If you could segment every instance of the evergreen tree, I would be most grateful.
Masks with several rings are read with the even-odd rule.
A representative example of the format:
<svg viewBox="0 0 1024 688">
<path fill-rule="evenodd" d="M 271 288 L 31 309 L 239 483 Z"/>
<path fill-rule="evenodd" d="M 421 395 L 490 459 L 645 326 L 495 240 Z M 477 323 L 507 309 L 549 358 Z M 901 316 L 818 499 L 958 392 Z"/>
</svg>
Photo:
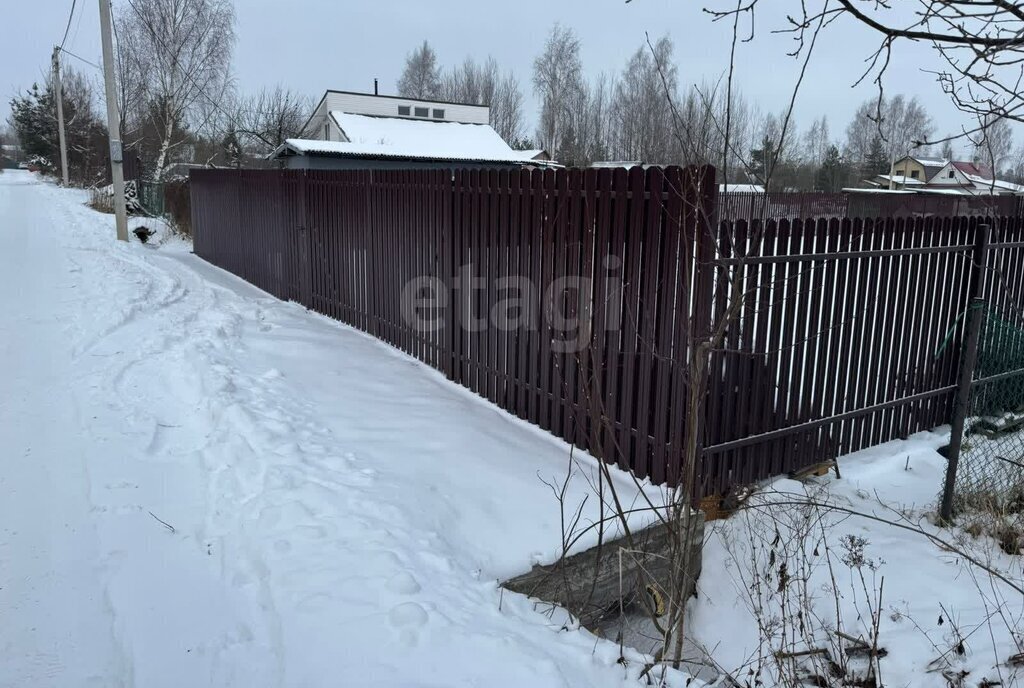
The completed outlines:
<svg viewBox="0 0 1024 688">
<path fill-rule="evenodd" d="M 588 163 L 583 160 L 579 150 L 579 146 L 575 131 L 571 124 L 565 127 L 557 152 L 556 159 L 569 166 L 580 166 Z"/>
<path fill-rule="evenodd" d="M 887 156 L 883 143 L 879 137 L 875 136 L 872 140 L 865 159 L 863 163 L 863 173 L 865 177 L 870 178 L 882 174 L 889 174 L 891 162 Z"/>
<path fill-rule="evenodd" d="M 531 150 L 536 149 L 534 142 L 528 135 L 521 138 L 510 142 L 510 147 L 517 150 Z"/>
<path fill-rule="evenodd" d="M 767 177 L 774 169 L 779 159 L 779 155 L 774 141 L 770 136 L 765 136 L 762 140 L 760 148 L 751 149 L 750 156 L 751 160 L 750 171 L 754 178 L 763 183 L 767 182 Z"/>
<path fill-rule="evenodd" d="M 74 183 L 87 184 L 97 183 L 104 174 L 107 153 L 106 130 L 93 110 L 92 93 L 85 79 L 74 70 L 65 70 L 63 107 L 68 158 L 69 177 Z M 24 94 L 12 98 L 10 121 L 21 144 L 25 158 L 33 161 L 49 173 L 59 169 L 60 157 L 54 92 L 48 84 L 42 87 L 34 83 Z"/>
<path fill-rule="evenodd" d="M 832 145 L 828 150 L 825 158 L 815 177 L 815 191 L 834 193 L 840 191 L 845 184 L 847 176 L 847 166 L 836 146 Z"/>
<path fill-rule="evenodd" d="M 26 159 L 43 159 L 52 166 L 54 160 L 58 159 L 56 122 L 54 97 L 50 88 L 40 89 L 39 84 L 35 84 L 22 96 L 16 96 L 9 102 L 12 112 L 11 121 L 22 147 Z"/>
</svg>

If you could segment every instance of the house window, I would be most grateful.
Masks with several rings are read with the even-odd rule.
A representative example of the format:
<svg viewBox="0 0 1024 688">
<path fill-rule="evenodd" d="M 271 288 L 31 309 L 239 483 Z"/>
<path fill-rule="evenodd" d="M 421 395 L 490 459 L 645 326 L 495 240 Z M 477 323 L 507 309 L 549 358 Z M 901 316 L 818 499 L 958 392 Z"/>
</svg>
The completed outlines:
<svg viewBox="0 0 1024 688">
<path fill-rule="evenodd" d="M 897 169 L 894 173 L 898 176 L 904 176 L 905 174 L 905 170 L 901 169 Z"/>
<path fill-rule="evenodd" d="M 324 126 L 324 140 L 330 141 L 330 127 L 328 122 Z"/>
<path fill-rule="evenodd" d="M 400 105 L 398 108 L 398 112 L 399 116 L 410 116 L 411 112 L 410 106 L 404 106 Z"/>
<path fill-rule="evenodd" d="M 949 170 L 948 173 L 948 178 L 950 179 L 954 179 L 955 177 L 954 171 L 953 170 Z"/>
<path fill-rule="evenodd" d="M 919 177 L 919 171 L 917 170 L 912 170 L 911 173 L 911 178 L 914 179 L 918 179 Z"/>
<path fill-rule="evenodd" d="M 425 107 L 415 107 L 415 117 L 421 117 L 425 118 L 429 117 L 429 109 Z"/>
<path fill-rule="evenodd" d="M 433 119 L 445 119 L 445 109 L 433 109 Z"/>
</svg>

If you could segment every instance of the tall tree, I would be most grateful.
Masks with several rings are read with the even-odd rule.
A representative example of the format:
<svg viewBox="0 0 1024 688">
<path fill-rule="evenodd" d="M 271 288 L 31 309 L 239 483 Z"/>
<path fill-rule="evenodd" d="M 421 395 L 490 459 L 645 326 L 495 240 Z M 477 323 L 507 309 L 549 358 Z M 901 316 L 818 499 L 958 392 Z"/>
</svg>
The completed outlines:
<svg viewBox="0 0 1024 688">
<path fill-rule="evenodd" d="M 824 115 L 819 119 L 814 121 L 804 136 L 804 155 L 809 164 L 817 167 L 823 165 L 833 146 L 831 142 L 827 119 Z"/>
<path fill-rule="evenodd" d="M 947 136 L 941 147 L 940 154 L 942 158 L 948 161 L 954 160 L 955 154 L 952 142 L 951 137 Z"/>
<path fill-rule="evenodd" d="M 53 113 L 55 109 L 54 95 L 48 87 L 42 89 L 35 83 L 22 95 L 16 96 L 10 101 L 11 113 L 10 121 L 21 143 L 26 158 L 42 158 L 51 163 L 56 159 L 56 125 Z"/>
<path fill-rule="evenodd" d="M 990 169 L 995 176 L 1009 160 L 1013 150 L 1013 133 L 1010 127 L 1009 120 L 1001 117 L 990 116 L 979 122 L 980 131 L 971 137 L 974 144 L 973 159 L 979 164 Z"/>
<path fill-rule="evenodd" d="M 491 56 L 483 64 L 479 64 L 469 56 L 461 65 L 446 71 L 441 78 L 440 97 L 455 102 L 489 105 L 490 111 L 490 124 L 509 144 L 522 138 L 524 134 L 523 96 L 517 80 L 511 72 L 501 75 L 497 61 Z"/>
<path fill-rule="evenodd" d="M 926 140 L 932 135 L 934 128 L 931 118 L 922 104 L 914 97 L 908 100 L 902 94 L 889 98 L 868 100 L 861 104 L 847 128 L 846 151 L 848 158 L 862 164 L 875 138 L 880 138 L 888 159 L 897 159 L 915 151 L 920 151 L 919 143 Z"/>
<path fill-rule="evenodd" d="M 86 185 L 98 182 L 103 175 L 107 150 L 106 129 L 98 115 L 95 96 L 91 82 L 79 72 L 65 65 L 62 69 L 63 93 L 63 108 L 70 180 L 74 183 Z M 11 123 L 27 157 L 34 158 L 49 169 L 58 158 L 59 152 L 54 89 L 49 81 L 41 87 L 36 83 L 23 94 L 11 99 Z"/>
<path fill-rule="evenodd" d="M 425 39 L 421 46 L 406 56 L 406 62 L 403 72 L 397 83 L 398 94 L 405 97 L 421 99 L 434 99 L 440 97 L 441 91 L 441 74 L 436 53 Z"/>
<path fill-rule="evenodd" d="M 141 129 L 155 140 L 145 141 L 154 157 L 152 176 L 157 181 L 162 179 L 176 149 L 188 144 L 190 137 L 187 128 L 197 131 L 205 127 L 213 113 L 222 109 L 231 82 L 230 65 L 234 41 L 234 11 L 230 0 L 127 0 L 118 19 L 120 60 L 140 81 L 138 118 L 142 123 Z"/>
<path fill-rule="evenodd" d="M 239 144 L 257 154 L 271 152 L 289 138 L 299 137 L 313 106 L 310 99 L 280 85 L 270 89 L 265 88 L 255 95 L 241 100 L 235 108 L 234 121 L 228 126 L 235 127 Z"/>
<path fill-rule="evenodd" d="M 825 158 L 817 171 L 815 179 L 815 191 L 834 193 L 840 191 L 846 183 L 848 174 L 846 163 L 842 158 L 839 149 L 834 144 L 828 148 Z"/>
<path fill-rule="evenodd" d="M 759 147 L 750 150 L 750 172 L 759 183 L 766 184 L 769 180 L 770 176 L 780 157 L 775 138 L 767 133 L 761 140 Z"/>
<path fill-rule="evenodd" d="M 862 174 L 869 179 L 878 175 L 890 173 L 891 161 L 886 151 L 883 143 L 880 137 L 874 136 L 867 153 L 861 165 Z"/>
<path fill-rule="evenodd" d="M 665 164 L 680 162 L 681 152 L 677 143 L 677 129 L 672 110 L 673 104 L 679 101 L 678 88 L 678 70 L 674 63 L 672 41 L 666 36 L 658 40 L 652 49 L 645 44 L 632 55 L 616 85 L 611 108 L 611 115 L 616 136 L 614 147 L 615 155 L 623 159 Z"/>
<path fill-rule="evenodd" d="M 542 54 L 535 59 L 533 81 L 535 91 L 541 103 L 540 119 L 537 134 L 541 147 L 550 151 L 556 151 L 562 148 L 561 141 L 571 117 L 570 104 L 583 88 L 582 67 L 580 56 L 580 42 L 573 30 L 555 23 L 550 31 Z"/>
</svg>

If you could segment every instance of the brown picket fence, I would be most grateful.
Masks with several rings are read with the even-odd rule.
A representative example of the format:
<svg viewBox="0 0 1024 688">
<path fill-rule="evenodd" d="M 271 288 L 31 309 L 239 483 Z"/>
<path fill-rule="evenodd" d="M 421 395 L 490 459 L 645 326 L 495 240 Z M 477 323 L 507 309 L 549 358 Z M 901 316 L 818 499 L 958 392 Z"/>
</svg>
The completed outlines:
<svg viewBox="0 0 1024 688">
<path fill-rule="evenodd" d="M 190 176 L 195 253 L 282 299 L 292 300 L 367 332 L 410 354 L 493 403 L 604 459 L 656 483 L 677 483 L 683 447 L 692 430 L 685 423 L 690 346 L 694 340 L 714 343 L 705 397 L 698 496 L 715 495 L 949 421 L 959 359 L 959 345 L 979 222 L 989 223 L 997 238 L 983 258 L 993 304 L 1012 311 L 1023 297 L 1021 223 L 1015 216 L 717 220 L 713 169 L 637 169 L 371 171 L 197 170 Z"/>
</svg>

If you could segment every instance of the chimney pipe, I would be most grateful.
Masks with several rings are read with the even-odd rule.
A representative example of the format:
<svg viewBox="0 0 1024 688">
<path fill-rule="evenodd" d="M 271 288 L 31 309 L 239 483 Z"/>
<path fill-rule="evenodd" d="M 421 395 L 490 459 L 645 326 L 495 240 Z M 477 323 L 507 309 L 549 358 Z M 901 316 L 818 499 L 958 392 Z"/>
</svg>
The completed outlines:
<svg viewBox="0 0 1024 688">
<path fill-rule="evenodd" d="M 378 80 L 376 77 L 374 80 L 374 93 L 375 95 L 379 95 L 378 84 Z"/>
</svg>

